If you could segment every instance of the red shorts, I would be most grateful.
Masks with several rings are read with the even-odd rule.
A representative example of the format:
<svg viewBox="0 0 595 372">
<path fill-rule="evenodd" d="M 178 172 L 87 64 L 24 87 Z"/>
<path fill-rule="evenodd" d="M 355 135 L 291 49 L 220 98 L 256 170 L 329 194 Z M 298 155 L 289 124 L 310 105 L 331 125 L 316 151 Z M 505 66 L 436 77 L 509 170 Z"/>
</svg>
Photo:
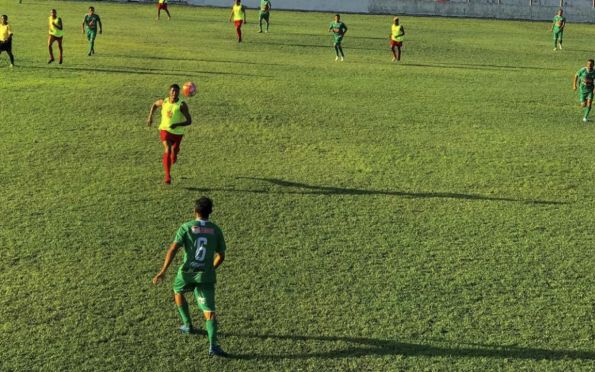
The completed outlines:
<svg viewBox="0 0 595 372">
<path fill-rule="evenodd" d="M 242 26 L 243 22 L 242 20 L 237 20 L 235 21 L 234 22 L 235 28 L 240 28 Z"/>
<path fill-rule="evenodd" d="M 177 144 L 179 148 L 179 146 L 184 136 L 180 135 L 173 134 L 165 130 L 160 130 L 160 135 L 161 141 L 165 141 L 169 142 L 173 144 Z"/>
<path fill-rule="evenodd" d="M 396 47 L 394 46 L 400 47 L 402 46 L 402 42 L 396 41 L 395 41 L 391 39 L 390 42 L 390 44 L 391 48 Z"/>
<path fill-rule="evenodd" d="M 167 10 L 167 3 L 157 3 L 157 9 L 160 10 Z"/>
</svg>

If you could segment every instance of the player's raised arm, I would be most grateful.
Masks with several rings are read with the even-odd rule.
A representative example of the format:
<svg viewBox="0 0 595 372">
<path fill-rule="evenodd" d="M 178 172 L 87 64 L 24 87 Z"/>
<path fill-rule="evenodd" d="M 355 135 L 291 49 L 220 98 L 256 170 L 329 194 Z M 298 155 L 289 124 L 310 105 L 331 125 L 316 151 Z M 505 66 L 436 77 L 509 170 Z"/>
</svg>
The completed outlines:
<svg viewBox="0 0 595 372">
<path fill-rule="evenodd" d="M 168 268 L 171 264 L 180 246 L 179 247 L 178 243 L 174 242 L 170 246 L 166 254 L 165 259 L 163 266 L 161 270 L 152 280 L 153 284 L 158 284 L 163 278 Z"/>
<path fill-rule="evenodd" d="M 160 100 L 155 101 L 151 107 L 150 109 L 149 116 L 147 120 L 147 125 L 150 126 L 152 125 L 153 115 L 156 109 L 161 107 L 163 104 L 163 99 L 158 99 Z"/>
</svg>

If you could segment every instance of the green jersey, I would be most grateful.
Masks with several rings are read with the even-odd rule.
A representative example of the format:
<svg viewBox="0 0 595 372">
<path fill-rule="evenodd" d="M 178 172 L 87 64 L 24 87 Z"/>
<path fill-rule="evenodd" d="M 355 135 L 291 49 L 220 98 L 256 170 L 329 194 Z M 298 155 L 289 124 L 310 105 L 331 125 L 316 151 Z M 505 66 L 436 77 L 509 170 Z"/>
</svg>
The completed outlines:
<svg viewBox="0 0 595 372">
<path fill-rule="evenodd" d="M 562 31 L 565 24 L 565 17 L 557 15 L 553 18 L 553 31 L 556 32 Z"/>
<path fill-rule="evenodd" d="M 342 22 L 334 22 L 334 21 L 330 23 L 329 28 L 334 34 L 335 39 L 336 38 L 342 38 L 345 33 L 346 31 L 347 33 L 347 26 Z"/>
<path fill-rule="evenodd" d="M 261 0 L 260 5 L 260 13 L 269 13 L 271 6 L 271 2 L 268 0 Z"/>
<path fill-rule="evenodd" d="M 577 72 L 576 76 L 578 77 L 579 81 L 579 88 L 583 91 L 592 91 L 594 88 L 595 72 L 595 68 L 590 71 L 585 67 L 583 67 Z"/>
<path fill-rule="evenodd" d="M 87 13 L 84 18 L 84 23 L 83 21 L 85 28 L 89 31 L 97 31 L 98 26 L 97 24 L 102 21 L 100 21 L 100 17 L 96 14 L 88 15 Z"/>
<path fill-rule="evenodd" d="M 184 248 L 184 254 L 183 263 L 177 272 L 180 274 L 192 275 L 197 283 L 216 283 L 216 274 L 214 266 L 215 253 L 223 253 L 226 248 L 222 231 L 218 226 L 208 221 L 198 220 L 194 220 L 183 224 L 177 231 L 174 239 L 175 243 Z"/>
</svg>

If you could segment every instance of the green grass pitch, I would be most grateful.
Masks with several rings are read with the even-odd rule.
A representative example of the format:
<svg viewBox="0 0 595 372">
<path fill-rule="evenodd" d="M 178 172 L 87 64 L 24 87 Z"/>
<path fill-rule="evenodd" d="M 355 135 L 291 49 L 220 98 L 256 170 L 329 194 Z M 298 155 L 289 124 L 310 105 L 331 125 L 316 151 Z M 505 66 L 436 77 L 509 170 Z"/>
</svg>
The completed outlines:
<svg viewBox="0 0 595 372">
<path fill-rule="evenodd" d="M 591 370 L 595 367 L 594 326 L 595 126 L 582 123 L 576 94 L 570 89 L 574 74 L 593 54 L 594 25 L 567 24 L 563 52 L 553 52 L 549 23 L 410 17 L 401 17 L 407 33 L 401 65 L 392 64 L 388 44 L 391 16 L 343 15 L 349 31 L 344 41 L 345 63 L 335 63 L 328 26 L 333 14 L 273 11 L 270 34 L 257 34 L 257 12 L 249 10 L 244 43 L 237 45 L 228 10 L 170 6 L 173 20 L 155 21 L 155 6 L 93 2 L 104 24 L 93 58 L 86 57 L 86 43 L 80 27 L 88 2 L 2 1 L 0 9 L 13 25 L 16 67 L 10 71 L 5 53 L 0 58 L 0 370 L 233 370 Z M 177 227 L 191 217 L 193 200 L 207 194 L 216 202 L 212 219 L 226 231 L 228 256 L 219 273 L 217 300 L 221 345 L 234 356 L 227 360 L 209 359 L 205 335 L 185 337 L 176 333 L 179 323 L 170 288 L 179 256 L 160 287 L 151 284 Z M 195 81 L 200 93 L 188 101 L 194 123 L 187 131 L 170 188 L 162 184 L 161 147 L 156 129 L 145 124 L 151 102 L 166 95 L 168 84 Z M 47 15 L 55 7 L 65 23 L 65 64 L 47 66 Z M 194 322 L 204 329 L 196 307 L 192 304 Z"/>
</svg>

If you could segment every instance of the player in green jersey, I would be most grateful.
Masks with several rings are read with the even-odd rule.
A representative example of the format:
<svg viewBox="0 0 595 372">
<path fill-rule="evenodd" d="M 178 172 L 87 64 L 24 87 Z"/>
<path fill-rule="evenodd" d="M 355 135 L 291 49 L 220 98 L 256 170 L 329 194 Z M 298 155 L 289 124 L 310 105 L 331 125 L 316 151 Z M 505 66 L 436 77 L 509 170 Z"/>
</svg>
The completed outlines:
<svg viewBox="0 0 595 372">
<path fill-rule="evenodd" d="M 573 90 L 576 91 L 578 82 L 579 94 L 579 100 L 583 109 L 583 122 L 588 122 L 588 116 L 591 110 L 592 103 L 594 92 L 594 83 L 595 79 L 594 60 L 590 58 L 587 62 L 586 67 L 581 68 L 576 74 L 573 80 Z"/>
<path fill-rule="evenodd" d="M 270 21 L 270 16 L 271 2 L 268 0 L 261 0 L 260 4 L 259 23 L 259 33 L 263 33 L 262 27 L 262 25 L 263 19 L 266 23 L 266 31 L 268 34 Z"/>
<path fill-rule="evenodd" d="M 82 24 L 82 31 L 86 36 L 89 43 L 88 57 L 95 53 L 94 44 L 96 37 L 98 29 L 100 34 L 102 34 L 102 25 L 100 17 L 95 13 L 95 9 L 91 6 L 88 10 L 88 13 L 84 17 Z"/>
<path fill-rule="evenodd" d="M 218 226 L 208 220 L 214 206 L 211 199 L 203 196 L 195 202 L 194 213 L 195 220 L 184 223 L 177 231 L 173 242 L 167 251 L 162 269 L 151 281 L 155 284 L 161 282 L 168 268 L 180 247 L 184 249 L 183 264 L 179 267 L 173 286 L 175 302 L 183 324 L 179 330 L 184 333 L 193 333 L 193 327 L 190 317 L 188 304 L 183 293 L 193 291 L 198 306 L 203 312 L 206 322 L 206 327 L 210 345 L 209 350 L 209 356 L 228 356 L 217 343 L 217 326 L 215 300 L 216 269 L 224 262 L 226 247 L 222 231 Z"/>
<path fill-rule="evenodd" d="M 348 29 L 345 23 L 341 22 L 339 14 L 336 14 L 334 21 L 330 23 L 329 27 L 328 32 L 333 32 L 333 36 L 334 46 L 336 52 L 336 56 L 335 61 L 339 60 L 344 61 L 345 56 L 341 45 L 343 38 L 346 33 Z"/>
<path fill-rule="evenodd" d="M 553 19 L 552 29 L 553 35 L 554 46 L 553 50 L 556 51 L 558 46 L 561 51 L 562 47 L 563 33 L 566 21 L 565 17 L 563 15 L 563 10 L 559 9 L 556 15 Z"/>
</svg>

